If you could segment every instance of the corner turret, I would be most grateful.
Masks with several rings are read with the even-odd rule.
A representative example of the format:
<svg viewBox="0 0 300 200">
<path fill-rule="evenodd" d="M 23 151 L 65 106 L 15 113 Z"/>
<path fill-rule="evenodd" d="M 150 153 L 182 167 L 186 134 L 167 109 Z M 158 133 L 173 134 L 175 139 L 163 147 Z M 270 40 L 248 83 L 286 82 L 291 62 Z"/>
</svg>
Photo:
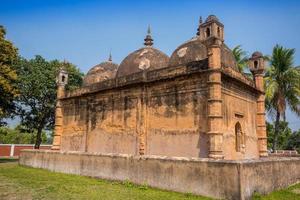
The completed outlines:
<svg viewBox="0 0 300 200">
<path fill-rule="evenodd" d="M 68 74 L 66 70 L 64 68 L 66 65 L 67 64 L 65 60 L 62 67 L 60 68 L 56 79 L 57 87 L 57 98 L 55 112 L 55 127 L 53 141 L 52 150 L 60 150 L 61 148 L 61 137 L 63 130 L 63 115 L 61 102 L 60 98 L 62 98 L 65 94 L 65 86 L 67 85 L 68 81 Z"/>
</svg>

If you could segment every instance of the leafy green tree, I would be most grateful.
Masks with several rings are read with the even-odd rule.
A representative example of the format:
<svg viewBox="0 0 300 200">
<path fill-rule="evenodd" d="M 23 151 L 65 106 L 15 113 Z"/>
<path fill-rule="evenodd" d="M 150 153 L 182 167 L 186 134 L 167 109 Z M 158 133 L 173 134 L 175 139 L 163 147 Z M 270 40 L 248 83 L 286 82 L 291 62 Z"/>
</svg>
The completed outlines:
<svg viewBox="0 0 300 200">
<path fill-rule="evenodd" d="M 270 58 L 270 66 L 267 70 L 265 77 L 266 106 L 266 108 L 271 115 L 275 116 L 274 138 L 272 146 L 273 151 L 277 149 L 278 140 L 278 136 L 280 131 L 280 121 L 282 117 L 285 122 L 285 114 L 287 106 L 295 113 L 300 116 L 300 71 L 294 65 L 293 61 L 294 59 L 295 49 L 288 49 L 278 45 L 273 48 L 272 56 Z"/>
<path fill-rule="evenodd" d="M 56 78 L 59 68 L 64 67 L 69 74 L 69 89 L 73 89 L 81 85 L 83 75 L 77 67 L 69 63 L 62 63 L 57 60 L 47 61 L 42 56 L 37 56 L 33 59 L 29 60 L 22 58 L 18 61 L 17 65 L 18 77 L 19 77 L 18 86 L 20 93 L 18 100 L 18 112 L 21 118 L 21 124 L 31 131 L 31 132 L 36 131 L 35 148 L 39 148 L 42 141 L 41 136 L 42 130 L 52 130 L 54 125 L 56 98 Z"/>
<path fill-rule="evenodd" d="M 287 144 L 286 148 L 292 150 L 297 150 L 299 154 L 300 152 L 300 130 L 293 132 L 291 136 L 289 138 L 287 142 Z"/>
<path fill-rule="evenodd" d="M 14 128 L 14 129 L 6 127 L 0 127 L 0 143 L 5 144 L 32 144 L 33 139 L 35 134 L 33 133 L 28 132 L 24 132 L 24 128 L 23 130 L 20 125 Z M 43 131 L 42 134 L 42 141 L 43 143 L 47 143 L 48 139 L 47 135 L 45 131 Z"/>
<path fill-rule="evenodd" d="M 300 130 L 292 132 L 292 131 L 288 126 L 288 122 L 282 121 L 280 121 L 279 124 L 279 133 L 277 138 L 278 142 L 277 145 L 278 149 L 287 150 L 297 150 L 300 154 Z M 275 127 L 275 122 L 273 123 L 272 124 L 267 122 L 268 145 L 268 148 L 272 148 L 275 134 L 274 135 Z"/>
<path fill-rule="evenodd" d="M 241 46 L 242 45 L 237 45 L 239 46 L 234 47 L 232 51 L 233 54 L 237 63 L 237 65 L 239 72 L 244 72 L 244 71 L 246 68 L 248 63 L 248 59 L 247 52 L 242 49 Z"/>
<path fill-rule="evenodd" d="M 280 121 L 279 124 L 279 133 L 277 136 L 277 145 L 278 149 L 279 149 L 287 150 L 288 148 L 287 147 L 288 141 L 292 134 L 292 130 L 288 127 L 288 122 L 282 121 Z M 268 148 L 272 148 L 273 147 L 273 143 L 275 136 L 275 125 L 273 124 L 267 123 L 267 127 L 268 143 Z"/>
<path fill-rule="evenodd" d="M 14 99 L 18 93 L 17 90 L 15 82 L 16 82 L 17 76 L 15 69 L 13 68 L 13 64 L 17 57 L 18 53 L 17 48 L 14 47 L 12 43 L 5 38 L 6 32 L 3 26 L 0 25 L 0 95 L 0 125 L 1 125 L 5 124 L 3 120 L 5 118 L 10 117 L 13 112 L 15 107 L 14 103 Z"/>
</svg>

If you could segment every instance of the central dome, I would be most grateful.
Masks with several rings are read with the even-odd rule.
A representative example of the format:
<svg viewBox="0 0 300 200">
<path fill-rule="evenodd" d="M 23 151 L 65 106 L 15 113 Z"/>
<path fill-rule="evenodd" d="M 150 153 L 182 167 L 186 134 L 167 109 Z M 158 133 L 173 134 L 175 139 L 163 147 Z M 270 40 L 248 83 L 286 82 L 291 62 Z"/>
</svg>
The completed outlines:
<svg viewBox="0 0 300 200">
<path fill-rule="evenodd" d="M 150 70 L 162 68 L 168 66 L 169 58 L 167 55 L 160 51 L 152 47 L 145 47 L 135 51 L 127 56 L 121 63 L 117 73 L 117 77 L 124 76 L 138 72 L 145 70 Z"/>
<path fill-rule="evenodd" d="M 153 43 L 153 39 L 151 37 L 150 33 L 150 29 L 148 29 L 148 33 L 145 39 L 144 38 L 145 43 L 145 47 L 144 47 L 133 52 L 126 57 L 121 63 L 118 69 L 117 74 L 116 76 L 119 77 L 124 76 L 143 71 L 147 70 L 148 71 L 156 69 L 163 68 L 168 66 L 169 58 L 167 55 L 159 50 L 152 47 Z"/>
</svg>

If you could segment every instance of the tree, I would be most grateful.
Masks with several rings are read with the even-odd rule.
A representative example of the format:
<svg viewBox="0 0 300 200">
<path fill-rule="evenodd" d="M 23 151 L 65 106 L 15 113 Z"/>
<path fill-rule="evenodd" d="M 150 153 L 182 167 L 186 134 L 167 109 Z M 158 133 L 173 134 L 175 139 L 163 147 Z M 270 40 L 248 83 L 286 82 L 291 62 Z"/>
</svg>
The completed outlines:
<svg viewBox="0 0 300 200">
<path fill-rule="evenodd" d="M 279 149 L 286 150 L 297 150 L 300 154 L 300 130 L 292 132 L 288 125 L 288 122 L 282 121 L 280 121 L 279 124 L 279 132 L 277 140 L 277 146 Z M 274 123 L 271 123 L 273 124 L 267 122 L 268 145 L 268 148 L 272 148 L 275 134 L 274 133 Z"/>
<path fill-rule="evenodd" d="M 287 142 L 287 144 L 286 148 L 292 150 L 297 150 L 299 154 L 300 152 L 300 130 L 293 132 L 291 136 L 289 138 Z"/>
<path fill-rule="evenodd" d="M 18 61 L 17 65 L 18 77 L 19 77 L 18 86 L 20 93 L 18 100 L 18 112 L 21 118 L 21 123 L 32 132 L 36 130 L 36 135 L 35 148 L 39 148 L 41 141 L 41 136 L 42 130 L 52 130 L 54 125 L 56 98 L 56 78 L 59 68 L 64 67 L 69 74 L 69 83 L 68 88 L 73 89 L 81 85 L 83 75 L 77 67 L 69 63 L 62 63 L 57 60 L 47 61 L 42 56 L 37 56 L 33 59 L 29 60 L 22 58 Z"/>
<path fill-rule="evenodd" d="M 270 58 L 270 66 L 267 70 L 265 77 L 266 106 L 267 111 L 273 116 L 275 115 L 275 119 L 274 138 L 272 146 L 273 151 L 277 149 L 278 138 L 280 127 L 280 121 L 282 117 L 285 122 L 285 116 L 286 108 L 289 107 L 295 113 L 300 116 L 300 72 L 298 68 L 294 67 L 293 59 L 294 60 L 295 49 L 288 49 L 278 45 L 273 48 L 272 56 Z"/>
<path fill-rule="evenodd" d="M 232 52 L 234 56 L 237 63 L 237 65 L 239 72 L 244 72 L 245 68 L 246 68 L 248 63 L 248 59 L 246 51 L 244 51 L 241 47 L 241 45 L 239 45 L 234 48 L 233 48 Z"/>
<path fill-rule="evenodd" d="M 288 123 L 289 122 L 281 121 L 279 123 L 279 132 L 277 136 L 277 147 L 280 149 L 286 150 L 290 148 L 287 147 L 288 141 L 292 135 L 292 130 L 289 128 Z M 271 123 L 267 123 L 267 127 L 268 143 L 268 148 L 272 148 L 273 142 L 275 137 L 274 128 L 274 123 L 270 124 Z"/>
<path fill-rule="evenodd" d="M 6 32 L 3 26 L 0 25 L 0 95 L 0 125 L 2 125 L 6 123 L 2 120 L 5 118 L 10 117 L 13 112 L 15 107 L 14 100 L 18 93 L 17 91 L 16 84 L 17 75 L 15 69 L 13 68 L 13 64 L 17 57 L 18 53 L 17 48 L 14 47 L 12 43 L 5 38 Z"/>
<path fill-rule="evenodd" d="M 24 131 L 23 127 L 19 125 L 14 128 L 14 129 L 6 127 L 0 127 L 0 143 L 5 144 L 32 144 L 32 141 L 34 137 L 34 134 L 29 132 Z M 43 131 L 42 134 L 42 141 L 43 143 L 47 143 L 48 140 L 47 135 L 45 131 Z"/>
</svg>

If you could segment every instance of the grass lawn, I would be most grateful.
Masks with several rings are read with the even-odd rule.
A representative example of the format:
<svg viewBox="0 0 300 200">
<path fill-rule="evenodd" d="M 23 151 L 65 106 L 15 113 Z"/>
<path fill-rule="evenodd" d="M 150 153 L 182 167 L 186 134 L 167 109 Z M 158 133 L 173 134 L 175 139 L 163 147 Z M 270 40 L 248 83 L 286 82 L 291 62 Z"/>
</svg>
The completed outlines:
<svg viewBox="0 0 300 200">
<path fill-rule="evenodd" d="M 258 195 L 254 195 L 253 200 L 300 200 L 300 184 L 296 184 L 296 185 L 290 187 L 286 189 L 275 191 L 268 195 L 264 196 Z"/>
<path fill-rule="evenodd" d="M 0 160 L 0 199 L 10 200 L 15 199 L 29 200 L 30 199 L 45 199 L 57 200 L 61 199 L 65 200 L 70 199 L 80 199 L 89 200 L 93 199 L 106 200 L 180 200 L 209 200 L 209 198 L 196 196 L 189 194 L 184 194 L 166 191 L 150 188 L 146 186 L 136 186 L 129 182 L 125 182 L 123 183 L 96 179 L 74 175 L 70 175 L 50 172 L 46 170 L 18 166 L 17 162 L 6 162 L 12 160 Z"/>
<path fill-rule="evenodd" d="M 0 159 L 0 199 L 10 200 L 15 199 L 29 200 L 30 199 L 53 199 L 57 200 L 62 199 L 87 199 L 116 200 L 177 200 L 181 199 L 196 200 L 208 200 L 209 198 L 191 195 L 192 194 L 183 194 L 155 189 L 144 186 L 138 186 L 128 182 L 115 182 L 96 179 L 74 175 L 70 175 L 59 173 L 55 173 L 44 170 L 18 166 L 17 162 L 9 159 Z M 274 192 L 267 196 L 262 196 L 256 195 L 253 199 L 274 200 L 300 200 L 300 183 L 287 189 Z"/>
</svg>

